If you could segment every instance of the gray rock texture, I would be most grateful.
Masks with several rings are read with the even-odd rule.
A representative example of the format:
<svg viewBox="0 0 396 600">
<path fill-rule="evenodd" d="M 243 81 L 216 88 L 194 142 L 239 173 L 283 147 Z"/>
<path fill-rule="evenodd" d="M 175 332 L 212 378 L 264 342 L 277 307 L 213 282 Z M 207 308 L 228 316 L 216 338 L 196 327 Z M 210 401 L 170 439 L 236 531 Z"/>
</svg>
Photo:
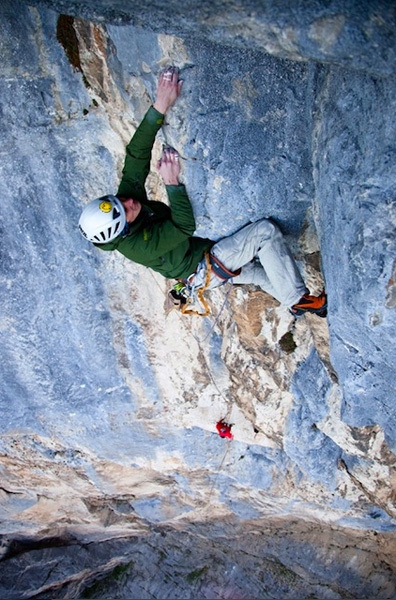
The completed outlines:
<svg viewBox="0 0 396 600">
<path fill-rule="evenodd" d="M 395 222 L 396 7 L 393 2 L 243 2 L 67 1 L 3 1 L 0 8 L 1 257 L 0 528 L 1 598 L 395 598 L 396 453 L 395 363 L 396 253 Z M 183 317 L 166 302 L 170 282 L 117 256 L 95 250 L 80 235 L 76 226 L 82 207 L 94 197 L 117 190 L 126 145 L 153 98 L 159 71 L 168 64 L 177 64 L 184 82 L 182 95 L 166 119 L 154 149 L 154 161 L 165 142 L 176 146 L 183 157 L 183 174 L 197 218 L 197 234 L 217 239 L 260 217 L 272 217 L 283 229 L 310 289 L 316 294 L 325 284 L 330 304 L 326 321 L 310 315 L 296 321 L 270 297 L 254 287 L 221 288 L 210 293 L 210 317 Z M 151 198 L 166 200 L 163 187 L 154 168 L 147 183 Z M 214 426 L 221 417 L 233 424 L 234 441 L 220 439 Z"/>
</svg>

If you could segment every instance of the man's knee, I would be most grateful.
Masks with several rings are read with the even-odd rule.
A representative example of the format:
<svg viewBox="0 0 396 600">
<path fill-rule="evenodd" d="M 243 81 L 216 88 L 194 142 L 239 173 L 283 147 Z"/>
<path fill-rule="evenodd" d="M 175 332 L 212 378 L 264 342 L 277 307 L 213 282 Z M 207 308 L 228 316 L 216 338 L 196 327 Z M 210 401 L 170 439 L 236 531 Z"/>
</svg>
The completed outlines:
<svg viewBox="0 0 396 600">
<path fill-rule="evenodd" d="M 263 240 L 268 239 L 282 235 L 279 227 L 270 219 L 264 218 L 254 223 L 256 234 L 263 238 Z"/>
</svg>

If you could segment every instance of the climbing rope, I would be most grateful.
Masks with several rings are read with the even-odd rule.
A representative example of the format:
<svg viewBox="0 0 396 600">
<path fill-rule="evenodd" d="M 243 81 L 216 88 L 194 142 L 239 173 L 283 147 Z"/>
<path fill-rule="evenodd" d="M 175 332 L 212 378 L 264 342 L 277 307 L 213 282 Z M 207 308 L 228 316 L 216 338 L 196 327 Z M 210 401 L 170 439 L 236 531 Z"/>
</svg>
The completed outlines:
<svg viewBox="0 0 396 600">
<path fill-rule="evenodd" d="M 204 359 L 205 368 L 212 383 L 219 395 L 229 407 L 226 414 L 222 420 L 227 422 L 231 415 L 233 406 L 224 395 L 219 388 L 208 364 L 206 354 L 201 345 L 207 339 L 214 329 L 227 303 L 232 284 L 229 280 L 227 290 L 221 307 L 208 332 L 204 338 L 200 339 L 192 332 L 190 327 L 190 332 L 196 341 Z M 186 325 L 186 320 L 182 318 L 181 314 L 196 314 L 200 316 L 208 316 L 210 312 L 207 302 L 203 295 L 204 291 L 209 288 L 211 273 L 211 269 L 209 253 L 205 253 L 206 265 L 207 268 L 206 273 L 204 286 L 197 292 L 198 297 L 205 310 L 204 314 L 190 309 L 185 309 L 183 312 L 183 307 L 178 311 L 178 315 L 182 322 Z M 226 444 L 226 448 L 216 472 L 212 485 L 210 487 L 206 502 L 203 499 L 203 508 L 207 507 L 211 500 L 213 491 L 216 485 L 225 460 L 230 449 L 230 444 L 233 439 L 225 439 Z M 154 280 L 159 289 L 163 290 L 155 278 L 153 273 L 149 271 L 151 276 Z"/>
<path fill-rule="evenodd" d="M 200 341 L 204 342 L 207 339 L 214 329 L 223 311 L 228 300 L 228 298 L 230 291 L 232 287 L 232 283 L 229 281 L 225 284 L 227 285 L 228 283 L 228 289 L 225 295 L 225 297 L 221 307 L 209 330 L 205 337 Z"/>
<path fill-rule="evenodd" d="M 217 468 L 217 471 L 215 477 L 211 486 L 210 485 L 208 496 L 203 508 L 205 508 L 209 505 L 212 498 L 213 491 L 216 485 L 223 465 L 227 455 L 230 449 L 230 444 L 231 440 L 228 439 L 226 449 L 219 465 Z"/>
</svg>

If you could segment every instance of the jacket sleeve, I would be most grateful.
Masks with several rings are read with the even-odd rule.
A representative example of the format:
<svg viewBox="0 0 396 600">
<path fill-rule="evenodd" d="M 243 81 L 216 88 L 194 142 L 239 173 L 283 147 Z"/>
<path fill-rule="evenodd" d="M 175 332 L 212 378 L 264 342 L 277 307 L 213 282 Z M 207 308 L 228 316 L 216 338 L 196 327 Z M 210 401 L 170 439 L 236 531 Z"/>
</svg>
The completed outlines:
<svg viewBox="0 0 396 600">
<path fill-rule="evenodd" d="M 170 206 L 172 224 L 188 236 L 192 236 L 196 227 L 195 219 L 192 207 L 185 187 L 182 183 L 178 185 L 167 185 L 166 188 Z"/>
<path fill-rule="evenodd" d="M 152 107 L 150 107 L 126 148 L 126 155 L 121 180 L 117 194 L 128 197 L 133 196 L 137 189 L 142 189 L 150 169 L 151 154 L 156 135 L 164 120 L 164 116 Z"/>
</svg>

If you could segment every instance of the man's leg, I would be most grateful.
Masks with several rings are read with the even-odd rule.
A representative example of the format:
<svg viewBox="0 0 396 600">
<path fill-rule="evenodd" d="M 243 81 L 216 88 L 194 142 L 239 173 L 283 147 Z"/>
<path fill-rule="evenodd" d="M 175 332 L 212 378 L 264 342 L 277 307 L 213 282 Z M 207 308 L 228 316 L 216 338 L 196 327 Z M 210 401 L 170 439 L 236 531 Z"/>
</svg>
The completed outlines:
<svg viewBox="0 0 396 600">
<path fill-rule="evenodd" d="M 295 262 L 278 227 L 271 221 L 264 219 L 255 223 L 250 224 L 230 236 L 219 241 L 212 247 L 212 253 L 229 269 L 234 271 L 241 267 L 243 272 L 237 277 L 233 278 L 233 283 L 256 283 L 265 291 L 269 293 L 284 305 L 290 307 L 297 303 L 304 294 L 308 292 Z M 249 264 L 255 256 L 259 258 L 261 265 Z"/>
<path fill-rule="evenodd" d="M 239 276 L 232 278 L 233 284 L 253 284 L 258 286 L 264 291 L 270 295 L 276 298 L 276 291 L 273 287 L 265 271 L 258 260 L 254 260 L 243 266 L 242 270 Z"/>
</svg>

